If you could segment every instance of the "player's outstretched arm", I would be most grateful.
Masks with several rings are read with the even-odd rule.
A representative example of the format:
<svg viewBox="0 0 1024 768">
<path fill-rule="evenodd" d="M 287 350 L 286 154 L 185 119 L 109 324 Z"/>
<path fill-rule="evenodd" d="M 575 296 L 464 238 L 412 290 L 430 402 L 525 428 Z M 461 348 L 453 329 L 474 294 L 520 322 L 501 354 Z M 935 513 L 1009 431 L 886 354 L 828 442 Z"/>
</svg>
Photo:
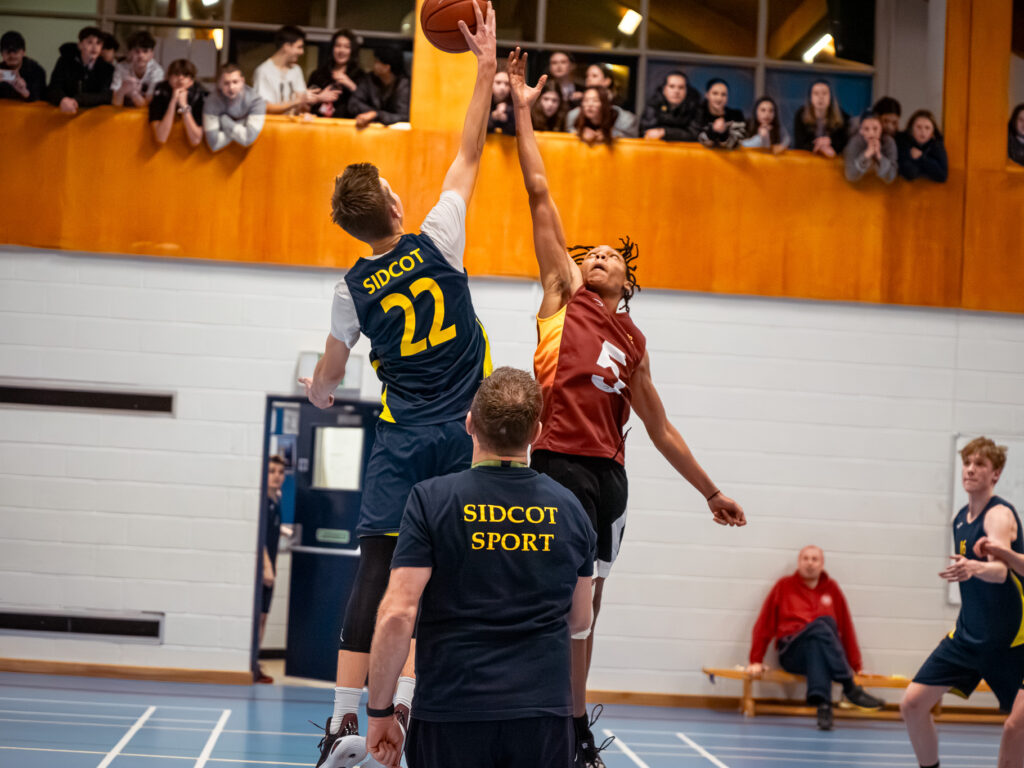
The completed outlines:
<svg viewBox="0 0 1024 768">
<path fill-rule="evenodd" d="M 550 194 L 545 169 L 532 124 L 531 109 L 548 77 L 543 74 L 535 87 L 528 86 L 525 81 L 527 54 L 518 48 L 509 55 L 508 68 L 516 118 L 516 131 L 518 154 L 525 186 L 529 197 L 535 249 L 544 296 L 539 313 L 541 317 L 549 317 L 563 307 L 583 282 L 579 268 L 568 255 L 563 228 L 557 208 Z"/>
<path fill-rule="evenodd" d="M 372 643 L 369 666 L 369 692 L 368 707 L 375 709 L 385 709 L 391 704 L 398 679 L 407 658 L 420 600 L 432 572 L 430 567 L 399 567 L 392 570 L 388 588 L 380 604 Z M 404 736 L 394 717 L 382 718 L 370 718 L 367 736 L 367 747 L 375 759 L 386 766 L 399 766 L 401 759 Z"/>
<path fill-rule="evenodd" d="M 300 378 L 298 382 L 304 385 L 306 395 L 310 402 L 322 409 L 330 407 L 334 401 L 333 392 L 344 378 L 346 367 L 350 354 L 350 350 L 346 344 L 329 334 L 325 346 L 325 352 L 316 365 L 313 378 Z"/>
<path fill-rule="evenodd" d="M 474 189 L 484 143 L 492 93 L 493 80 L 496 70 L 496 18 L 492 5 L 488 2 L 486 20 L 475 2 L 471 4 L 476 15 L 476 33 L 471 33 L 464 21 L 459 20 L 459 27 L 470 49 L 477 57 L 477 76 L 474 89 L 466 115 L 459 152 L 449 169 L 443 183 L 442 191 L 455 190 L 468 205 Z"/>
<path fill-rule="evenodd" d="M 662 401 L 654 385 L 651 375 L 649 354 L 645 353 L 643 360 L 631 378 L 632 406 L 642 421 L 656 448 L 685 479 L 705 497 L 717 523 L 724 525 L 745 525 L 746 521 L 743 509 L 738 503 L 721 493 L 697 461 L 679 432 L 669 421 Z"/>
</svg>

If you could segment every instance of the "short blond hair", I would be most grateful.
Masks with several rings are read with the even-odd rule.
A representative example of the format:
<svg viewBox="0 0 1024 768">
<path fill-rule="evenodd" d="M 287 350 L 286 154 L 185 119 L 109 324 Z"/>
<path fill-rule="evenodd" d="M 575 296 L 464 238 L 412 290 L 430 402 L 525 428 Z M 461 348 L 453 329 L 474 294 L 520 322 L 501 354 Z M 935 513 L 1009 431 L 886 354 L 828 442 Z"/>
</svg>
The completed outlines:
<svg viewBox="0 0 1024 768">
<path fill-rule="evenodd" d="M 1000 472 L 1005 466 L 1008 446 L 1000 446 L 987 437 L 981 436 L 969 441 L 960 452 L 961 458 L 964 463 L 973 455 L 978 455 L 990 462 L 995 472 Z"/>
</svg>

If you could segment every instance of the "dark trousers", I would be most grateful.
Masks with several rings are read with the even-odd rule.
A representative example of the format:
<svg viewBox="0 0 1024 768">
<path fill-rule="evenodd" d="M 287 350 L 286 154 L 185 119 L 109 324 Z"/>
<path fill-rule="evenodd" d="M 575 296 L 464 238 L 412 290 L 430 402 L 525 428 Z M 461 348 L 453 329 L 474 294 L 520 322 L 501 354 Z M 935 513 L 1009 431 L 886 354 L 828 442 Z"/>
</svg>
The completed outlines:
<svg viewBox="0 0 1024 768">
<path fill-rule="evenodd" d="M 570 768 L 574 765 L 575 743 L 572 717 L 545 717 L 492 721 L 458 722 L 434 722 L 419 720 L 413 714 L 404 748 L 409 768 L 520 768 L 524 766 L 540 768 Z"/>
<path fill-rule="evenodd" d="M 841 683 L 846 691 L 853 685 L 853 673 L 846 658 L 835 620 L 828 616 L 822 616 L 811 622 L 798 633 L 782 639 L 778 642 L 780 664 L 785 671 L 806 676 L 807 680 L 807 700 L 810 705 L 831 702 L 831 685 L 833 681 Z"/>
</svg>

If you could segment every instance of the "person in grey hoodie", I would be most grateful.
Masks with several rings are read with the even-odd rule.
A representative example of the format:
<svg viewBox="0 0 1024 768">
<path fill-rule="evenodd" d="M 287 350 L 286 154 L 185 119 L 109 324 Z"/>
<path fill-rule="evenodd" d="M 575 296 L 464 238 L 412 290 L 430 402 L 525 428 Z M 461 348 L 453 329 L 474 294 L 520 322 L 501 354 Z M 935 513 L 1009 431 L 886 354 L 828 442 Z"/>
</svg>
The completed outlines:
<svg viewBox="0 0 1024 768">
<path fill-rule="evenodd" d="M 251 87 L 246 85 L 242 72 L 236 64 L 228 63 L 219 69 L 216 91 L 205 100 L 203 111 L 203 128 L 209 148 L 216 153 L 233 141 L 247 148 L 256 140 L 264 125 L 267 108 L 265 100 Z"/>
<path fill-rule="evenodd" d="M 883 133 L 881 122 L 876 114 L 869 112 L 863 115 L 860 122 L 858 132 L 851 137 L 844 150 L 845 172 L 848 181 L 855 182 L 864 177 L 869 171 L 874 170 L 883 182 L 890 183 L 896 178 L 898 167 L 898 153 L 896 144 L 892 137 Z"/>
</svg>

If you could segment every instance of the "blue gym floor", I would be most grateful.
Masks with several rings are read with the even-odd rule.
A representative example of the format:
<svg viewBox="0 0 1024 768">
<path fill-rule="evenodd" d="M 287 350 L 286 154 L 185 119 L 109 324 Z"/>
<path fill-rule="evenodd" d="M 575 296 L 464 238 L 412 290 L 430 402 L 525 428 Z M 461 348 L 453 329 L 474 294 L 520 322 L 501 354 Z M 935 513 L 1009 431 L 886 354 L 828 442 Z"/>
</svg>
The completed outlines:
<svg viewBox="0 0 1024 768">
<path fill-rule="evenodd" d="M 0 673 L 0 765 L 4 768 L 228 768 L 235 766 L 314 766 L 319 735 L 308 720 L 323 722 L 331 710 L 331 690 L 268 685 L 248 687 L 126 681 Z M 595 734 L 616 735 L 616 741 L 602 755 L 609 768 L 768 768 L 787 766 L 827 766 L 831 768 L 916 767 L 902 724 L 839 720 L 833 733 L 817 732 L 811 719 L 760 717 L 748 720 L 739 715 L 696 710 L 609 705 L 595 727 Z M 981 768 L 995 765 L 1000 733 L 998 726 L 944 726 L 940 728 L 942 768 Z"/>
</svg>

